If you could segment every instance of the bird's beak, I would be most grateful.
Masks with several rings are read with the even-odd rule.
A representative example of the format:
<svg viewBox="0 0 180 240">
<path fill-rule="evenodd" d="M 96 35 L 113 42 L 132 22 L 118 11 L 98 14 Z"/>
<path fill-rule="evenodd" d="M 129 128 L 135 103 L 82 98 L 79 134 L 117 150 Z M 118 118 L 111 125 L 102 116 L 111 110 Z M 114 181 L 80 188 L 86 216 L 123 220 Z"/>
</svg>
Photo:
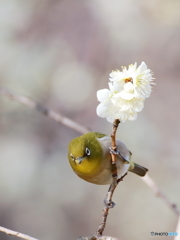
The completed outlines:
<svg viewBox="0 0 180 240">
<path fill-rule="evenodd" d="M 81 162 L 82 162 L 84 157 L 79 157 L 75 159 L 75 163 L 77 164 L 81 164 Z"/>
</svg>

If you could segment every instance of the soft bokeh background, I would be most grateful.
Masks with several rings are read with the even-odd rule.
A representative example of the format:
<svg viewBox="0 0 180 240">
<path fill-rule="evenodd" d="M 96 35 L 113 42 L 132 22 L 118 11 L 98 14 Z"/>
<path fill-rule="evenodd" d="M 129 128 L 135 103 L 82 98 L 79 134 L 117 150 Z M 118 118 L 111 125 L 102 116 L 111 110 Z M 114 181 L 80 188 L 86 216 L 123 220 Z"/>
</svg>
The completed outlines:
<svg viewBox="0 0 180 240">
<path fill-rule="evenodd" d="M 118 135 L 126 144 L 133 153 L 133 160 L 147 167 L 151 176 L 170 199 L 180 207 L 180 176 L 179 172 L 180 164 L 179 154 L 180 122 L 179 104 L 180 98 L 180 0 L 153 0 L 149 1 L 139 0 L 88 0 L 39 0 L 0 0 L 0 85 L 6 87 L 14 92 L 26 95 L 61 113 L 94 131 L 99 131 L 110 134 L 111 126 L 106 120 L 98 118 L 95 111 L 97 104 L 96 91 L 102 88 L 107 88 L 108 75 L 111 71 L 135 62 L 145 61 L 149 68 L 153 70 L 157 83 L 151 96 L 145 103 L 145 108 L 138 116 L 137 121 L 121 124 L 118 131 Z M 25 233 L 42 240 L 76 239 L 80 236 L 93 234 L 96 230 L 101 219 L 102 202 L 109 186 L 97 186 L 81 180 L 71 170 L 67 160 L 67 147 L 70 140 L 80 134 L 20 104 L 0 95 L 0 225 Z M 177 217 L 145 184 L 141 179 L 133 174 L 129 174 L 119 186 L 113 198 L 117 205 L 110 213 L 104 234 L 117 237 L 123 240 L 138 240 L 151 239 L 150 231 L 165 232 L 176 231 Z M 16 238 L 0 233 L 0 240 L 11 240 Z"/>
</svg>

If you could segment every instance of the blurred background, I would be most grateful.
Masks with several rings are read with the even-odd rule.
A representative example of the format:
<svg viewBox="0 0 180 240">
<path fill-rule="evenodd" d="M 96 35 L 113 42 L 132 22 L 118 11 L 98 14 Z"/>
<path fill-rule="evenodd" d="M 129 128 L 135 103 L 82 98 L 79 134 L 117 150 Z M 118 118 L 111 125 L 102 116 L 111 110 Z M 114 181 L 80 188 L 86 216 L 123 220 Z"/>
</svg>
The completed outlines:
<svg viewBox="0 0 180 240">
<path fill-rule="evenodd" d="M 180 0 L 153 0 L 149 1 L 139 0 L 113 0 L 109 1 L 101 0 L 38 0 L 0 0 L 0 85 L 16 93 L 25 95 L 93 130 L 111 134 L 111 124 L 96 115 L 97 100 L 96 95 L 97 90 L 108 87 L 109 74 L 112 70 L 119 69 L 132 63 L 145 61 L 148 67 L 153 70 L 156 81 L 156 85 L 150 98 L 145 101 L 145 108 L 139 115 L 136 121 L 121 124 L 118 130 L 118 136 L 129 148 L 133 154 L 133 160 L 149 169 L 149 174 L 168 197 L 180 207 L 180 173 L 179 145 L 180 133 L 179 121 L 180 57 Z M 92 234 L 96 231 L 101 220 L 102 203 L 109 186 L 99 186 L 88 183 L 78 178 L 71 169 L 67 160 L 67 147 L 70 140 L 80 134 L 44 116 L 37 112 L 9 99 L 1 94 L 0 99 L 0 225 L 32 236 L 42 240 L 76 239 L 80 236 L 87 236 Z M 117 205 L 110 213 L 104 234 L 126 240 L 132 239 L 137 240 L 151 239 L 150 231 L 165 232 L 172 232 L 176 230 L 177 217 L 152 191 L 142 180 L 130 172 L 123 182 L 119 184 L 114 196 L 114 200 Z M 0 232 L 0 240 L 13 240 L 18 239 Z M 167 240 L 174 237 L 166 237 Z"/>
</svg>

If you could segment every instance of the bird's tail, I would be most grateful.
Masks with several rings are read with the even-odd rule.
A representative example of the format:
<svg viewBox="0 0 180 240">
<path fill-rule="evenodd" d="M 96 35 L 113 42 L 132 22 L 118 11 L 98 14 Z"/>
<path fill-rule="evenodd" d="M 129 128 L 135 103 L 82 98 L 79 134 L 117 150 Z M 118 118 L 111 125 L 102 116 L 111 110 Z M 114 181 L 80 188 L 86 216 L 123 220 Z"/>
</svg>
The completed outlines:
<svg viewBox="0 0 180 240">
<path fill-rule="evenodd" d="M 145 176 L 145 175 L 148 170 L 148 169 L 144 167 L 133 162 L 131 162 L 130 166 L 129 171 L 134 173 L 142 177 Z"/>
</svg>

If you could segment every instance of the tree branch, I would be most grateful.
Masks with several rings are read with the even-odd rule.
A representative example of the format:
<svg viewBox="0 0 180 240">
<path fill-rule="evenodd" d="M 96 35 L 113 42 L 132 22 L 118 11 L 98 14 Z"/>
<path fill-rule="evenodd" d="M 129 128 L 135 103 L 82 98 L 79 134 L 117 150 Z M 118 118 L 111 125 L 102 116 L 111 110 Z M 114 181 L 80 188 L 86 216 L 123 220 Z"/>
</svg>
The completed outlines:
<svg viewBox="0 0 180 240">
<path fill-rule="evenodd" d="M 116 135 L 117 129 L 119 125 L 120 121 L 117 119 L 115 119 L 113 123 L 112 133 L 111 135 L 112 141 L 112 145 L 110 149 L 112 169 L 112 184 L 111 184 L 105 199 L 104 201 L 104 205 L 102 217 L 102 221 L 100 225 L 99 226 L 96 236 L 102 236 L 103 232 L 105 228 L 108 215 L 109 211 L 109 209 L 114 207 L 115 205 L 115 204 L 112 200 L 113 194 L 119 182 L 123 180 L 123 178 L 128 174 L 126 173 L 121 177 L 118 179 L 117 169 L 116 162 L 117 151 L 116 140 Z"/>
<path fill-rule="evenodd" d="M 117 156 L 116 151 L 117 151 L 116 140 L 116 135 L 117 129 L 119 125 L 120 122 L 119 119 L 115 119 L 113 123 L 112 133 L 111 135 L 112 143 L 111 150 L 112 148 L 111 154 L 112 160 L 112 164 L 115 164 L 116 162 L 116 154 Z"/>
<path fill-rule="evenodd" d="M 52 119 L 63 124 L 64 125 L 74 130 L 83 134 L 87 132 L 89 132 L 89 130 L 85 127 L 62 115 L 61 114 L 49 109 L 41 104 L 36 102 L 33 100 L 29 98 L 22 95 L 16 94 L 2 87 L 0 87 L 0 93 L 8 97 L 12 100 L 19 102 L 28 107 L 34 109 Z"/>
<path fill-rule="evenodd" d="M 112 198 L 114 191 L 115 190 L 117 186 L 120 181 L 123 181 L 123 179 L 127 174 L 126 172 L 122 177 L 117 180 L 116 178 L 116 183 L 114 183 L 114 179 L 113 178 L 113 183 L 111 184 L 105 199 L 104 202 L 104 206 L 102 216 L 102 221 L 100 225 L 99 226 L 97 233 L 94 235 L 98 237 L 102 236 L 104 230 L 106 225 L 107 218 L 109 211 L 109 209 L 114 207 L 115 205 L 116 204 L 112 202 Z"/>
<path fill-rule="evenodd" d="M 0 227 L 0 231 L 6 233 L 6 234 L 15 236 L 26 240 L 39 240 L 35 238 L 29 236 L 15 231 L 5 228 L 1 226 Z"/>
</svg>

